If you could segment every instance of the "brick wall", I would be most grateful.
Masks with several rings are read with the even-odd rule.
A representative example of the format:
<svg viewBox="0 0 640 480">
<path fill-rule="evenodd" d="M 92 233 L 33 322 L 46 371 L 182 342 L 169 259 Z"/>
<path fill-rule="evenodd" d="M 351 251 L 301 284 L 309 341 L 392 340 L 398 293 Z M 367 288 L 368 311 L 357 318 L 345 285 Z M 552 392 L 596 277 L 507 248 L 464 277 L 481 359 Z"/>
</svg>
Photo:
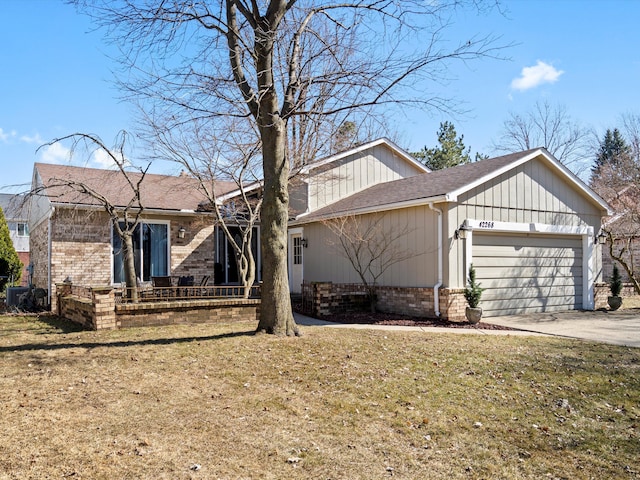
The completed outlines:
<svg viewBox="0 0 640 480">
<path fill-rule="evenodd" d="M 260 299 L 240 299 L 236 298 L 161 302 L 116 305 L 114 289 L 110 287 L 90 287 L 91 299 L 78 297 L 71 294 L 72 284 L 57 284 L 58 297 L 57 302 L 59 315 L 81 325 L 87 329 L 98 330 L 133 327 L 199 323 L 223 323 L 243 321 L 258 321 L 260 312 Z"/>
<path fill-rule="evenodd" d="M 331 314 L 366 309 L 361 300 L 366 297 L 366 290 L 363 284 L 336 284 L 329 282 L 313 282 L 304 288 L 305 294 L 312 297 L 310 303 L 305 299 L 303 303 L 310 305 L 310 313 L 319 316 L 326 316 Z M 421 317 L 435 317 L 434 291 L 433 287 L 397 287 L 377 286 L 376 290 L 377 300 L 376 307 L 379 311 Z M 466 301 L 464 298 L 462 289 L 439 289 L 440 311 L 440 317 L 452 321 L 466 321 L 465 316 Z"/>
<path fill-rule="evenodd" d="M 57 300 L 56 285 L 68 278 L 75 284 L 93 286 L 110 285 L 112 277 L 112 235 L 110 218 L 105 212 L 58 208 L 51 219 L 51 310 L 57 311 Z M 193 275 L 197 283 L 205 275 L 214 276 L 214 228 L 210 217 L 165 217 L 148 217 L 149 222 L 159 219 L 170 220 L 171 253 L 170 275 Z M 49 272 L 48 243 L 48 222 L 44 221 L 31 232 L 31 257 L 34 267 L 33 282 L 37 287 L 48 288 Z M 178 232 L 181 226 L 186 230 L 184 239 L 179 239 Z"/>
</svg>

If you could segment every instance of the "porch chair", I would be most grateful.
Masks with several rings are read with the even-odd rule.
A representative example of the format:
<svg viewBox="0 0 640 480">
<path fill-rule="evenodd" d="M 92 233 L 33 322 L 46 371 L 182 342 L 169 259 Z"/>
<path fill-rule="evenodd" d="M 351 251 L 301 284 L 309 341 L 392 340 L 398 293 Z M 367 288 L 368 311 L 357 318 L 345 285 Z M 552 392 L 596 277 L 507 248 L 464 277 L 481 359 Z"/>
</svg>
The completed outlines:
<svg viewBox="0 0 640 480">
<path fill-rule="evenodd" d="M 172 296 L 172 284 L 170 276 L 159 276 L 157 277 L 152 277 L 152 284 L 155 296 L 165 297 Z"/>
</svg>

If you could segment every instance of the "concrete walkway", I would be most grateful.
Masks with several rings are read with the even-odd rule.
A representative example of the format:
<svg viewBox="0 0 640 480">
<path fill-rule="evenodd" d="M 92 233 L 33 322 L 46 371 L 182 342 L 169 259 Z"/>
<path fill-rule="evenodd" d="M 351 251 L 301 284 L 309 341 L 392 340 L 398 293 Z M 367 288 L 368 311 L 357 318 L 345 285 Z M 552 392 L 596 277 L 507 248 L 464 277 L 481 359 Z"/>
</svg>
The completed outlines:
<svg viewBox="0 0 640 480">
<path fill-rule="evenodd" d="M 567 337 L 640 348 L 640 309 L 622 309 L 617 311 L 581 311 L 577 310 L 542 314 L 519 315 L 487 318 L 486 322 L 522 330 L 558 336 Z"/>
<path fill-rule="evenodd" d="M 511 331 L 499 330 L 485 330 L 470 328 L 422 327 L 349 324 L 338 324 L 309 317 L 296 313 L 295 317 L 298 324 L 304 326 L 323 326 L 331 328 L 372 329 L 384 330 L 417 331 L 439 333 L 499 335 L 510 335 L 514 336 L 529 335 L 548 335 L 587 340 L 626 346 L 640 348 L 640 309 L 626 309 L 613 312 L 605 311 L 571 311 L 539 314 L 520 315 L 484 318 L 483 322 L 510 327 L 516 329 Z"/>
<path fill-rule="evenodd" d="M 339 329 L 366 329 L 394 331 L 405 331 L 409 332 L 413 331 L 417 332 L 461 334 L 509 335 L 516 336 L 521 336 L 544 335 L 543 333 L 523 330 L 489 330 L 470 328 L 456 328 L 421 326 L 376 325 L 364 324 L 341 324 L 322 320 L 306 316 L 298 313 L 293 313 L 297 324 L 306 327 L 323 327 Z"/>
</svg>

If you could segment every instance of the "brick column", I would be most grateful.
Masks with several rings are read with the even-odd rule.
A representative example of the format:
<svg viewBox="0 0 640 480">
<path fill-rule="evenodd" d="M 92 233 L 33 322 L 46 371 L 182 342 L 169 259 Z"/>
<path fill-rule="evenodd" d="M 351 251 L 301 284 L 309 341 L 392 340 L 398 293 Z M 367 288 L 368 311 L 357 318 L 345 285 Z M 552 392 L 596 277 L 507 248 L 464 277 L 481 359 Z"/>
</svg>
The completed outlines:
<svg viewBox="0 0 640 480">
<path fill-rule="evenodd" d="M 72 282 L 65 282 L 63 283 L 55 283 L 55 293 L 51 296 L 52 310 L 54 312 L 54 307 L 58 316 L 62 316 L 62 302 L 60 301 L 61 297 L 70 296 L 72 292 Z"/>
<path fill-rule="evenodd" d="M 114 329 L 118 327 L 116 319 L 114 289 L 110 286 L 104 287 L 93 287 L 91 290 L 92 294 L 93 312 L 93 327 L 95 330 L 106 329 Z"/>
<path fill-rule="evenodd" d="M 312 311 L 314 315 L 319 316 L 331 315 L 331 298 L 332 282 L 312 282 L 313 296 L 313 300 Z"/>
</svg>

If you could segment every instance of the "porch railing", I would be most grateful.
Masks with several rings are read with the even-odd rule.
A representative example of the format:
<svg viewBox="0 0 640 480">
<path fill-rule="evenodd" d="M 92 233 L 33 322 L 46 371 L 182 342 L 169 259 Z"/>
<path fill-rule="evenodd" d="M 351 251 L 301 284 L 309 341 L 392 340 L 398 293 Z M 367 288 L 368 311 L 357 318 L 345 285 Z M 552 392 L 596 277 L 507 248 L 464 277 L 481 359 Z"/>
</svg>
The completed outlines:
<svg viewBox="0 0 640 480">
<path fill-rule="evenodd" d="M 137 287 L 137 302 L 151 302 L 184 301 L 238 298 L 245 298 L 245 290 L 249 290 L 248 298 L 260 298 L 260 286 L 256 285 L 249 287 L 232 285 L 228 286 L 182 286 L 160 287 Z M 131 289 L 119 287 L 115 289 L 116 304 L 122 304 L 131 303 L 134 301 Z"/>
</svg>

